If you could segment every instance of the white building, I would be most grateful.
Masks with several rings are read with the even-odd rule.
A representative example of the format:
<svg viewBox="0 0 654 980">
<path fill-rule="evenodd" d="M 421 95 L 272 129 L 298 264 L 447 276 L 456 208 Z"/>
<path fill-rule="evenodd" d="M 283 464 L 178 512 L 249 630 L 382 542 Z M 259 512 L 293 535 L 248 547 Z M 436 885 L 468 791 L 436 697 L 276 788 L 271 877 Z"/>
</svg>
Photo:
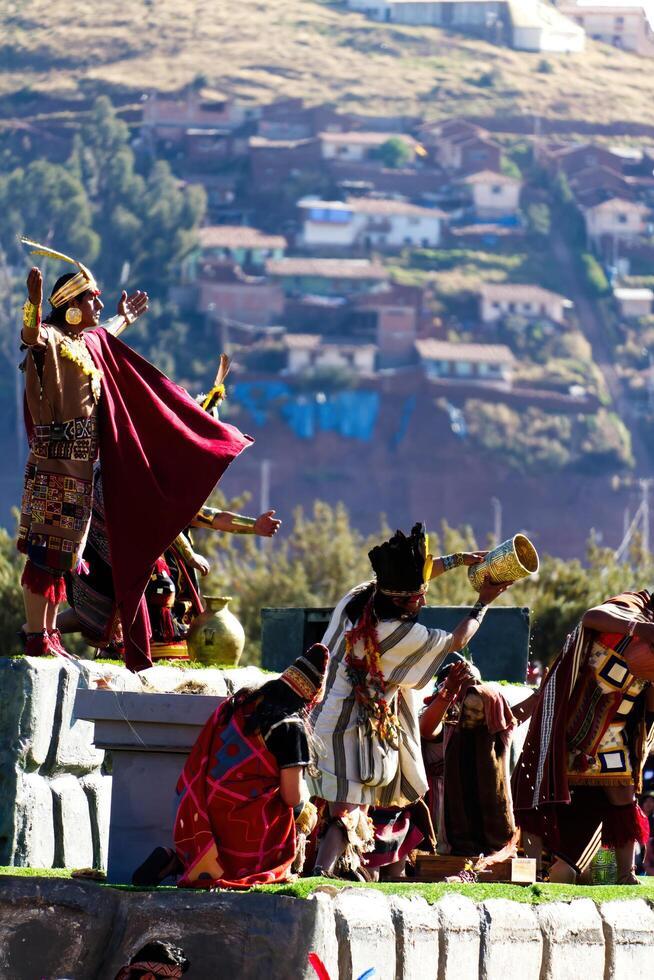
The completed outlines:
<svg viewBox="0 0 654 980">
<path fill-rule="evenodd" d="M 360 374 L 373 374 L 375 370 L 375 362 L 377 350 L 376 345 L 369 343 L 358 344 L 347 340 L 326 339 L 319 335 L 299 334 L 287 334 L 284 339 L 287 352 L 287 363 L 286 374 L 301 374 L 323 370 L 345 370 Z"/>
<path fill-rule="evenodd" d="M 619 307 L 621 315 L 626 318 L 639 318 L 651 315 L 654 301 L 654 291 L 647 288 L 636 288 L 618 287 L 613 290 L 613 295 Z"/>
<path fill-rule="evenodd" d="M 483 171 L 464 178 L 462 182 L 470 188 L 473 204 L 479 219 L 491 219 L 516 215 L 519 209 L 521 192 L 523 184 L 522 180 L 499 173 L 488 171 Z"/>
<path fill-rule="evenodd" d="M 566 53 L 583 51 L 585 46 L 585 32 L 578 24 L 559 13 L 551 3 L 540 0 L 348 0 L 348 6 L 365 14 L 373 19 L 416 26 L 436 26 L 483 34 L 511 23 L 511 45 L 518 50 Z"/>
<path fill-rule="evenodd" d="M 598 204 L 582 208 L 588 237 L 593 244 L 599 242 L 603 236 L 611 236 L 617 239 L 634 239 L 643 235 L 646 229 L 646 217 L 650 211 L 643 203 L 612 197 Z"/>
<path fill-rule="evenodd" d="M 572 302 L 565 297 L 537 285 L 507 284 L 486 283 L 482 285 L 479 292 L 480 302 L 480 316 L 483 323 L 488 324 L 493 323 L 507 316 L 519 316 L 529 319 L 545 318 L 559 324 L 565 322 L 565 312 L 572 308 Z"/>
<path fill-rule="evenodd" d="M 514 369 L 516 360 L 512 352 L 507 346 L 464 343 L 454 343 L 430 339 L 416 340 L 416 349 L 428 378 L 467 381 L 481 381 L 493 383 L 499 387 L 511 388 Z"/>
<path fill-rule="evenodd" d="M 466 29 L 472 28 L 479 32 L 486 30 L 501 19 L 508 0 L 347 0 L 350 9 L 357 10 L 375 19 L 415 26 L 430 26 Z"/>
<path fill-rule="evenodd" d="M 335 132 L 326 131 L 319 134 L 321 155 L 324 160 L 335 160 L 345 162 L 361 162 L 371 158 L 385 143 L 392 139 L 402 141 L 410 151 L 410 157 L 407 163 L 412 163 L 420 146 L 415 139 L 407 134 L 369 131 Z"/>
<path fill-rule="evenodd" d="M 620 0 L 577 0 L 573 2 L 562 0 L 559 6 L 561 12 L 576 21 L 592 39 L 624 49 L 646 57 L 654 57 L 654 3 L 650 0 L 640 3 L 620 2 Z"/>
<path fill-rule="evenodd" d="M 550 3 L 530 0 L 509 0 L 509 9 L 512 27 L 512 47 L 517 50 L 554 53 L 578 53 L 585 51 L 586 39 L 586 32 L 580 24 L 562 13 Z"/>
<path fill-rule="evenodd" d="M 408 202 L 389 199 L 361 198 L 349 198 L 343 202 L 306 198 L 298 201 L 303 217 L 302 242 L 305 248 L 318 248 L 351 249 L 372 247 L 396 249 L 406 246 L 423 247 L 434 247 L 440 245 L 444 213 L 440 210 L 421 207 Z"/>
</svg>

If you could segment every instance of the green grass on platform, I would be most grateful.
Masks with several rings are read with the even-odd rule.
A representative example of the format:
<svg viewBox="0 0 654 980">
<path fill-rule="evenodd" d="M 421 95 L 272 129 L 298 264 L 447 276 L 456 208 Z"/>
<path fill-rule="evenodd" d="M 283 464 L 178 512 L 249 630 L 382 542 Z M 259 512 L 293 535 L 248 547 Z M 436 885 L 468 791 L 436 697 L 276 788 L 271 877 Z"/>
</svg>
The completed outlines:
<svg viewBox="0 0 654 980">
<path fill-rule="evenodd" d="M 399 895 L 406 897 L 420 896 L 432 904 L 447 894 L 459 893 L 478 903 L 490 898 L 501 898 L 529 904 L 540 904 L 584 898 L 589 898 L 598 903 L 614 900 L 641 898 L 654 904 L 654 878 L 642 878 L 643 884 L 638 886 L 578 886 L 543 883 L 527 886 L 499 883 L 455 884 L 418 882 L 356 884 L 329 880 L 324 878 L 308 878 L 284 885 L 262 885 L 253 890 L 302 898 L 306 898 L 317 889 L 333 885 L 337 888 L 348 887 L 359 887 L 377 890 L 388 895 Z"/>
<path fill-rule="evenodd" d="M 654 905 L 654 877 L 641 879 L 641 886 L 578 886 L 541 883 L 529 886 L 523 886 L 501 883 L 455 884 L 416 882 L 380 883 L 361 884 L 311 877 L 280 885 L 263 885 L 255 887 L 250 891 L 306 899 L 317 890 L 334 888 L 338 889 L 355 887 L 373 889 L 387 895 L 399 895 L 405 897 L 420 896 L 432 904 L 447 894 L 459 893 L 478 903 L 490 898 L 501 898 L 529 904 L 541 904 L 559 901 L 569 901 L 580 898 L 589 898 L 598 903 L 614 900 L 641 898 Z M 0 876 L 71 879 L 72 869 L 56 868 L 45 869 L 12 867 L 0 867 Z M 131 891 L 145 891 L 150 890 L 129 885 L 105 886 Z"/>
</svg>

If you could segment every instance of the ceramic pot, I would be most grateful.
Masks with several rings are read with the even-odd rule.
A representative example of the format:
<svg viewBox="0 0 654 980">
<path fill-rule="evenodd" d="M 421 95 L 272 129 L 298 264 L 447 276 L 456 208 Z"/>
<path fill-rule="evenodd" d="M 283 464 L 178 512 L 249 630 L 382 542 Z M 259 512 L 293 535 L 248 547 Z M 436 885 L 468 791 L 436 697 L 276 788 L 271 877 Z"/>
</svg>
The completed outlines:
<svg viewBox="0 0 654 980">
<path fill-rule="evenodd" d="M 517 534 L 488 553 L 482 562 L 471 566 L 468 571 L 468 577 L 474 589 L 479 593 L 484 581 L 488 578 L 492 583 L 513 582 L 538 571 L 539 565 L 539 559 L 536 550 L 527 537 L 521 534 Z"/>
<path fill-rule="evenodd" d="M 236 617 L 228 608 L 231 597 L 208 596 L 204 598 L 206 610 L 194 619 L 187 636 L 187 644 L 191 660 L 210 666 L 237 666 L 245 646 L 245 634 L 242 626 Z"/>
</svg>

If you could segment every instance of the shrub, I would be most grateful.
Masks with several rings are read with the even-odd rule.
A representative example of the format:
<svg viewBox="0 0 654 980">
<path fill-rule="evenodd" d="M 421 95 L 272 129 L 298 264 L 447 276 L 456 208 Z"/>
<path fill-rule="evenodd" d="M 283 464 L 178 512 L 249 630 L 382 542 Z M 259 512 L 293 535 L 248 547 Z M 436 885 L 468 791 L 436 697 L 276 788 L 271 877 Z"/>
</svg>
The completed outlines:
<svg viewBox="0 0 654 980">
<path fill-rule="evenodd" d="M 587 286 L 590 292 L 597 296 L 603 296 L 608 294 L 610 290 L 609 282 L 601 265 L 592 254 L 586 252 L 581 254 L 581 260 Z"/>
</svg>

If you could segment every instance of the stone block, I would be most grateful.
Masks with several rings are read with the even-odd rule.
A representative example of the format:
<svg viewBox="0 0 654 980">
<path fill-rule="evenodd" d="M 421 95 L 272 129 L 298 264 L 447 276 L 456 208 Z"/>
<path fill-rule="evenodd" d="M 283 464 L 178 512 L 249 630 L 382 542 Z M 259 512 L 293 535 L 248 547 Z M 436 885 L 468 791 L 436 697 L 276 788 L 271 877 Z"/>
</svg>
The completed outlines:
<svg viewBox="0 0 654 980">
<path fill-rule="evenodd" d="M 46 765 L 48 772 L 54 774 L 62 772 L 72 773 L 80 776 L 99 769 L 103 762 L 104 754 L 102 750 L 96 749 L 93 743 L 94 727 L 91 722 L 77 718 L 74 710 L 75 700 L 78 688 L 88 688 L 92 682 L 92 677 L 81 671 L 74 665 L 62 663 L 53 742 L 56 737 L 56 749 Z"/>
<path fill-rule="evenodd" d="M 62 665 L 59 660 L 24 658 L 23 663 L 27 666 L 23 675 L 25 684 L 25 703 L 20 724 L 20 740 L 25 749 L 20 754 L 18 761 L 22 768 L 31 771 L 44 766 L 52 751 L 52 740 L 56 727 L 55 721 Z"/>
<path fill-rule="evenodd" d="M 37 773 L 24 773 L 19 770 L 16 774 L 16 785 L 15 800 L 11 800 L 14 807 L 13 834 L 7 845 L 8 858 L 7 865 L 38 868 L 51 868 L 54 862 L 55 852 L 55 839 L 53 815 L 53 799 L 48 781 Z"/>
<path fill-rule="evenodd" d="M 53 801 L 53 817 L 55 836 L 55 866 L 70 868 L 85 868 L 93 865 L 93 841 L 89 807 L 87 797 L 77 778 L 71 774 L 65 774 L 51 780 L 50 785 Z"/>
<path fill-rule="evenodd" d="M 439 948 L 440 946 L 438 980 L 478 980 L 480 963 L 480 913 L 476 905 L 470 899 L 458 894 L 448 894 L 436 904 L 440 925 Z"/>
<path fill-rule="evenodd" d="M 119 969 L 149 940 L 166 939 L 181 946 L 191 963 L 187 978 L 222 978 L 256 980 L 317 980 L 308 962 L 309 953 L 314 951 L 323 957 L 332 977 L 336 980 L 333 913 L 331 900 L 327 896 L 309 901 L 274 894 L 201 893 L 191 890 L 121 893 L 121 928 L 116 930 L 113 943 L 99 971 L 89 975 L 101 980 L 114 980 Z"/>
<path fill-rule="evenodd" d="M 439 952 L 439 913 L 423 899 L 419 897 L 408 898 L 392 895 L 390 902 L 396 941 L 396 980 L 413 980 L 418 977 L 422 980 L 438 980 Z"/>
<path fill-rule="evenodd" d="M 370 890 L 353 888 L 340 891 L 334 902 L 339 953 L 339 980 L 354 980 L 370 968 L 374 966 L 376 980 L 394 980 L 396 973 L 396 958 L 395 931 L 389 903 L 383 894 Z"/>
<path fill-rule="evenodd" d="M 480 980 L 503 980 L 513 974 L 516 964 L 520 964 L 520 980 L 540 980 L 543 942 L 539 922 L 532 906 L 502 899 L 490 899 L 481 905 L 482 942 Z"/>
<path fill-rule="evenodd" d="M 544 941 L 541 980 L 576 980 L 580 977 L 593 978 L 604 978 L 605 956 L 605 944 L 602 923 L 597 907 L 590 899 L 579 899 L 568 903 L 554 903 L 538 906 L 537 913 Z"/>
<path fill-rule="evenodd" d="M 222 674 L 228 689 L 228 693 L 232 694 L 244 687 L 257 688 L 273 678 L 272 674 L 262 670 L 255 666 L 247 666 L 240 668 L 232 668 L 223 670 Z"/>
<path fill-rule="evenodd" d="M 140 678 L 144 683 L 146 690 L 151 690 L 158 693 L 198 693 L 224 697 L 232 693 L 225 680 L 223 671 L 216 668 L 209 668 L 187 669 L 164 666 L 156 666 L 140 673 Z"/>
<path fill-rule="evenodd" d="M 91 830 L 93 845 L 93 867 L 102 869 L 106 871 L 107 865 L 112 782 L 112 776 L 96 772 L 82 778 L 80 784 L 86 796 L 89 809 Z"/>
<path fill-rule="evenodd" d="M 68 977 L 85 978 L 96 977 L 98 966 L 110 941 L 119 896 L 108 889 L 85 883 L 52 879 L 14 878 L 3 875 L 0 879 L 0 976 L 5 980 L 31 980 Z"/>
<path fill-rule="evenodd" d="M 17 766 L 32 771 L 43 765 L 50 751 L 61 666 L 61 661 L 48 659 L 17 657 L 0 659 L 0 743 L 3 747 L 2 765 Z"/>
<path fill-rule="evenodd" d="M 603 923 L 606 946 L 606 967 L 605 980 L 650 980 L 654 973 L 654 911 L 645 901 L 638 899 L 633 900 L 620 900 L 604 903 L 600 908 L 600 913 Z"/>
</svg>

